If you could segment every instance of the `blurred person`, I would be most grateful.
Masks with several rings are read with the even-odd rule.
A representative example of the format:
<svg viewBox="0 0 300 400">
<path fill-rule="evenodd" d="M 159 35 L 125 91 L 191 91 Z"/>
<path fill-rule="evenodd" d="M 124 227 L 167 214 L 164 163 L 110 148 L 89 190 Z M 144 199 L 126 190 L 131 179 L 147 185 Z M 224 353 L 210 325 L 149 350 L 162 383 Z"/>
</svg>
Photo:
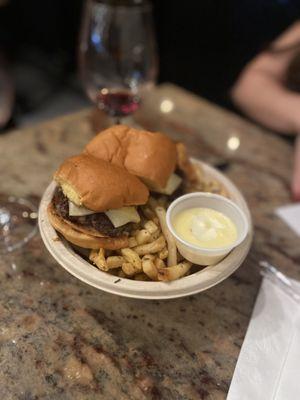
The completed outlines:
<svg viewBox="0 0 300 400">
<path fill-rule="evenodd" d="M 295 200 L 300 200 L 300 21 L 296 21 L 282 34 L 264 51 L 257 55 L 242 71 L 231 92 L 233 102 L 247 115 L 256 121 L 275 131 L 285 134 L 291 135 L 295 135 L 294 166 L 291 187 L 293 196 Z"/>
<path fill-rule="evenodd" d="M 168 81 L 194 92 L 222 106 L 232 108 L 228 94 L 243 67 L 299 17 L 300 0 L 228 0 L 224 1 L 216 0 L 207 0 L 184 2 L 177 0 L 152 0 L 154 5 L 154 13 L 157 31 L 160 63 L 160 82 Z"/>
</svg>

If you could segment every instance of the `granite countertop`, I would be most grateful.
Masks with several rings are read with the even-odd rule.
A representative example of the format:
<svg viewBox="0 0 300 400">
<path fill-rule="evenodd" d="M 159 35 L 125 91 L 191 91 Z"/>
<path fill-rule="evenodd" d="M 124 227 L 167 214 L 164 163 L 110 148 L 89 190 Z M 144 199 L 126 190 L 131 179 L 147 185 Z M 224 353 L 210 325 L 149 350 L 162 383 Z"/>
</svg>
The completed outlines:
<svg viewBox="0 0 300 400">
<path fill-rule="evenodd" d="M 248 257 L 240 269 L 224 282 L 200 294 L 181 299 L 165 301 L 145 301 L 122 298 L 99 291 L 80 282 L 60 267 L 48 253 L 38 235 L 21 251 L 0 260 L 0 398 L 25 400 L 44 399 L 88 400 L 97 399 L 122 400 L 163 399 L 178 400 L 197 399 L 214 400 L 225 399 L 261 281 L 257 266 L 259 260 L 268 259 L 292 277 L 300 279 L 300 252 L 299 239 L 272 213 L 275 207 L 290 202 L 289 186 L 292 164 L 292 148 L 289 143 L 226 111 L 172 85 L 162 85 L 148 95 L 141 110 L 136 115 L 136 121 L 150 130 L 160 130 L 186 142 L 192 155 L 221 166 L 244 194 L 251 209 L 255 228 L 254 242 Z M 28 197 L 37 202 L 51 178 L 52 173 L 62 159 L 78 152 L 93 135 L 90 109 L 29 128 L 10 132 L 0 137 L 1 192 Z M 92 120 L 99 125 L 107 123 L 104 118 L 98 116 Z M 161 107 L 170 112 L 162 113 L 160 108 L 166 100 L 169 107 Z"/>
</svg>

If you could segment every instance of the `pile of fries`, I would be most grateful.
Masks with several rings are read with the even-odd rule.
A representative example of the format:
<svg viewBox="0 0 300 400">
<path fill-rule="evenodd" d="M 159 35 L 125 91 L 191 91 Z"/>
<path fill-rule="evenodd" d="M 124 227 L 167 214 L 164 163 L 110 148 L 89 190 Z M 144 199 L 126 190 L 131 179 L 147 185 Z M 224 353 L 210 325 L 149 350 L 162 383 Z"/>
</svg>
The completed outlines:
<svg viewBox="0 0 300 400">
<path fill-rule="evenodd" d="M 212 179 L 204 175 L 203 170 L 198 167 L 199 168 L 194 168 L 197 178 L 194 180 L 185 182 L 185 192 L 187 193 L 199 191 L 202 192 L 206 192 L 221 195 L 225 197 L 229 197 L 227 192 L 223 185 L 218 181 L 214 179 Z"/>
<path fill-rule="evenodd" d="M 137 229 L 129 239 L 129 247 L 112 251 L 103 249 L 91 251 L 89 257 L 90 261 L 103 271 L 112 273 L 120 277 L 129 278 L 137 280 L 168 281 L 177 279 L 187 274 L 191 267 L 191 263 L 184 260 L 177 251 L 176 245 L 173 237 L 169 231 L 166 224 L 166 208 L 159 203 L 165 203 L 166 199 L 163 197 L 157 201 L 155 198 L 150 198 L 148 203 L 142 207 L 143 215 L 142 225 L 141 229 Z"/>
<path fill-rule="evenodd" d="M 147 204 L 141 207 L 143 216 L 140 229 L 137 229 L 129 239 L 129 247 L 118 250 L 106 250 L 102 248 L 99 250 L 91 250 L 89 257 L 90 261 L 101 270 L 123 278 L 138 280 L 165 281 L 172 281 L 180 278 L 188 274 L 193 264 L 183 258 L 177 250 L 175 241 L 166 224 L 166 210 L 169 204 L 166 196 L 161 196 L 157 198 L 150 197 Z M 205 179 L 201 170 L 194 168 L 198 175 L 196 184 L 186 186 L 184 191 L 189 192 L 202 191 L 215 193 L 226 196 L 228 195 L 223 187 L 219 182 Z"/>
</svg>

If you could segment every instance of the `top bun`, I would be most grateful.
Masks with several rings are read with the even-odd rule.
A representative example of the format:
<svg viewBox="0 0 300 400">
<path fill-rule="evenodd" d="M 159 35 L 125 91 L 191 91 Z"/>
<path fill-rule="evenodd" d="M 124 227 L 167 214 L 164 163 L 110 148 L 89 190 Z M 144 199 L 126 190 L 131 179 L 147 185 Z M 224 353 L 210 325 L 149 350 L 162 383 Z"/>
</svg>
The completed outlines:
<svg viewBox="0 0 300 400">
<path fill-rule="evenodd" d="M 93 211 L 101 212 L 110 209 L 120 208 L 124 206 L 130 206 L 144 204 L 148 201 L 149 190 L 136 176 L 132 175 L 124 169 L 104 161 L 85 154 L 80 155 L 71 157 L 65 160 L 54 175 L 55 181 L 61 186 L 64 193 L 70 200 L 78 206 L 83 206 Z"/>
<path fill-rule="evenodd" d="M 85 152 L 96 157 L 125 168 L 131 173 L 139 177 L 152 189 L 165 187 L 170 176 L 175 170 L 177 158 L 176 145 L 172 140 L 162 133 L 139 130 L 123 125 L 115 125 L 101 132 L 86 145 Z"/>
</svg>

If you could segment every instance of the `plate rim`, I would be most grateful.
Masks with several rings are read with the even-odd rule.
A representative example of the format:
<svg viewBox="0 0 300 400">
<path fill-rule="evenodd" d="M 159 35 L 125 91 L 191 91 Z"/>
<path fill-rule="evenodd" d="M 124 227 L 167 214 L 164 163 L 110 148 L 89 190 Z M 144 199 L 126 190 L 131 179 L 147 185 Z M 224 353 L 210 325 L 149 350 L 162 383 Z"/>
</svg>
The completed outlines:
<svg viewBox="0 0 300 400">
<path fill-rule="evenodd" d="M 219 171 L 210 165 L 195 158 L 191 158 L 192 162 L 201 166 L 206 174 L 211 175 L 221 182 L 227 190 L 232 200 L 239 205 L 246 214 L 249 224 L 249 231 L 244 241 L 219 263 L 213 266 L 205 267 L 193 274 L 171 282 L 152 282 L 136 281 L 118 277 L 99 270 L 75 252 L 65 239 L 58 237 L 57 233 L 48 220 L 47 211 L 47 207 L 52 197 L 56 184 L 52 181 L 48 186 L 43 194 L 39 207 L 38 218 L 39 227 L 42 239 L 48 251 L 59 264 L 72 275 L 89 285 L 101 290 L 114 294 L 125 297 L 154 300 L 159 300 L 183 297 L 192 295 L 208 289 L 223 281 L 239 268 L 245 259 L 251 247 L 253 236 L 253 228 L 251 216 L 246 200 L 240 191 L 232 181 Z M 234 264 L 228 265 L 228 261 L 232 260 L 235 256 Z"/>
</svg>

